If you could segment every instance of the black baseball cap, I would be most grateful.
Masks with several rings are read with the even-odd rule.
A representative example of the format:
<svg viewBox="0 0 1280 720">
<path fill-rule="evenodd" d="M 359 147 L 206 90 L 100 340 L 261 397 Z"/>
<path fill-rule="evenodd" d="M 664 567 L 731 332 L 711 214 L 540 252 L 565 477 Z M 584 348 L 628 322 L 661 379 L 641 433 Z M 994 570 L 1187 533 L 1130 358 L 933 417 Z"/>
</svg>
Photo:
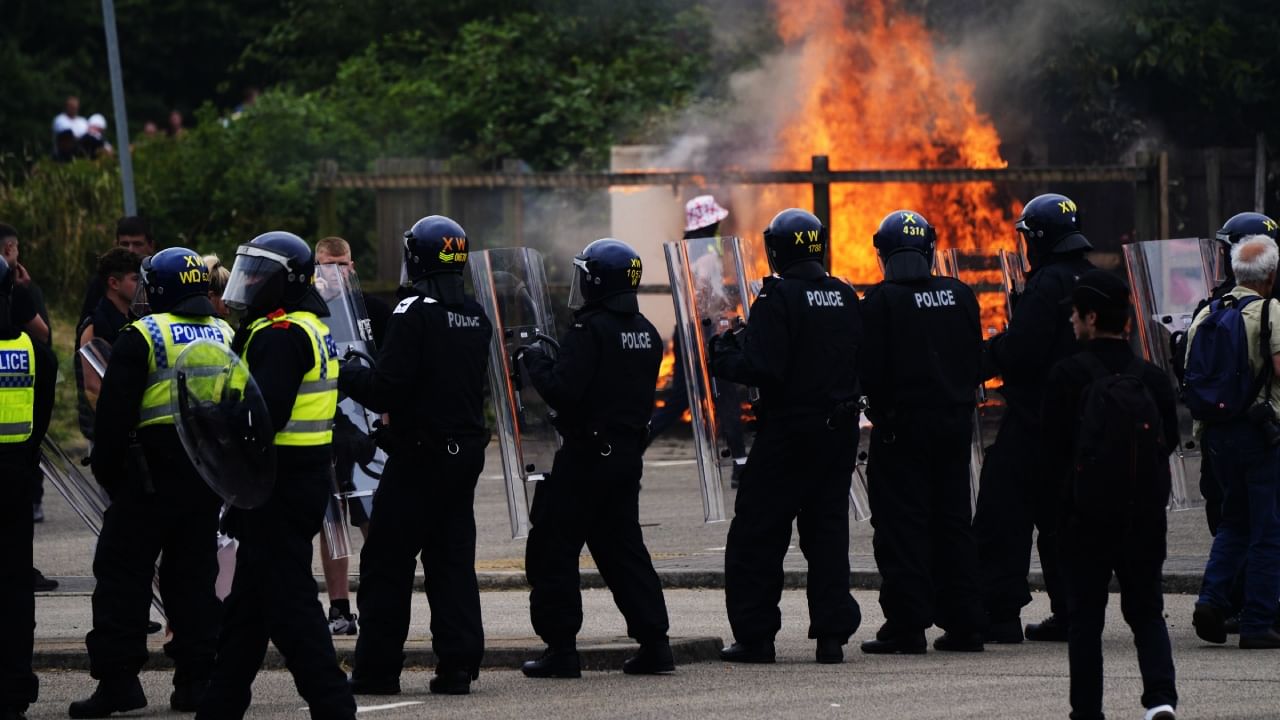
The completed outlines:
<svg viewBox="0 0 1280 720">
<path fill-rule="evenodd" d="M 1130 302 L 1130 290 L 1127 284 L 1115 274 L 1099 269 L 1095 269 L 1086 272 L 1079 277 L 1070 299 L 1073 306 L 1084 311 L 1096 311 L 1106 309 L 1126 309 Z"/>
</svg>

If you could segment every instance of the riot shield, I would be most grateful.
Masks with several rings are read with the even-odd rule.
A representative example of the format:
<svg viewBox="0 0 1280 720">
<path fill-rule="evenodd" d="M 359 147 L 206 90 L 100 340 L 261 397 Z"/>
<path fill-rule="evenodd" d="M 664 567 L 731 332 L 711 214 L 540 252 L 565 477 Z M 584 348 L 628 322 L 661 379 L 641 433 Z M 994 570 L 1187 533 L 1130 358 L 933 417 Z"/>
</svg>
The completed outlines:
<svg viewBox="0 0 1280 720">
<path fill-rule="evenodd" d="M 197 340 L 182 350 L 173 365 L 175 376 L 170 396 L 178 435 L 194 467 L 210 487 L 229 504 L 237 508 L 250 509 L 260 506 L 269 498 L 274 487 L 276 464 L 273 427 L 260 391 L 248 369 L 226 345 L 210 340 Z"/>
<path fill-rule="evenodd" d="M 504 248 L 471 253 L 469 261 L 476 298 L 492 322 L 494 330 L 490 353 L 489 371 L 504 474 L 512 538 L 526 537 L 529 530 L 529 493 L 525 483 L 541 480 L 550 470 L 561 440 L 552 423 L 553 412 L 531 384 L 521 381 L 512 363 L 512 353 L 541 339 L 554 343 L 555 328 L 541 253 L 529 248 Z"/>
<path fill-rule="evenodd" d="M 726 512 L 722 480 L 731 477 L 734 468 L 745 461 L 747 444 L 743 427 L 744 402 L 755 397 L 754 390 L 711 376 L 707 362 L 706 347 L 710 337 L 748 319 L 753 294 L 748 284 L 743 242 L 737 237 L 688 239 L 666 242 L 664 246 L 677 324 L 676 332 L 677 354 L 684 375 L 702 494 L 705 522 L 725 521 Z"/>
<path fill-rule="evenodd" d="M 983 324 L 998 323 L 998 319 L 985 317 L 987 308 L 998 298 L 991 285 L 990 276 L 995 269 L 990 256 L 973 253 L 963 253 L 955 247 L 937 253 L 935 260 L 935 270 L 938 275 L 955 278 L 968 283 L 978 296 L 984 313 Z M 992 415 L 998 412 L 997 403 L 987 395 L 985 386 L 979 385 L 975 390 L 975 403 L 970 451 L 971 514 L 975 513 L 980 484 L 981 471 L 985 453 L 984 421 L 990 421 Z M 1000 262 L 1002 295 L 1007 304 L 1012 295 L 1010 273 L 1004 268 L 1010 264 L 1020 271 L 1020 261 L 1001 257 Z M 1012 312 L 1006 304 L 999 312 L 1006 324 Z M 990 329 L 995 330 L 997 326 L 993 325 Z"/>
<path fill-rule="evenodd" d="M 104 377 L 111 353 L 111 344 L 102 338 L 95 337 L 77 350 L 79 355 L 87 361 L 100 378 Z"/>
<path fill-rule="evenodd" d="M 368 410 L 348 396 L 340 394 L 334 426 L 333 449 L 336 487 L 335 503 L 351 507 L 331 507 L 326 517 L 332 519 L 347 516 L 358 525 L 364 525 L 371 515 L 373 498 L 386 463 L 386 454 L 372 439 L 383 422 L 381 416 Z M 327 304 L 330 314 L 326 321 L 336 345 L 339 357 L 353 355 L 369 361 L 375 353 L 374 338 L 357 277 L 349 265 L 322 264 L 315 267 L 315 283 L 317 291 Z M 338 558 L 336 545 L 332 541 L 329 546 L 332 554 Z M 326 532 L 333 534 L 339 529 L 326 527 Z"/>
<path fill-rule="evenodd" d="M 1012 320 L 1013 311 L 1018 298 L 1025 289 L 1025 275 L 1027 271 L 1027 264 L 1023 253 L 1001 249 L 999 255 L 1002 282 L 1005 298 L 1006 323 Z"/>
<path fill-rule="evenodd" d="M 864 413 L 859 413 L 859 443 L 854 474 L 849 492 L 850 510 L 855 522 L 865 522 L 871 520 L 872 514 L 869 495 L 867 465 L 869 458 L 870 430 L 872 424 Z"/>
<path fill-rule="evenodd" d="M 1171 338 L 1174 333 L 1187 331 L 1192 321 L 1195 309 L 1200 301 L 1209 296 L 1215 283 L 1214 258 L 1222 257 L 1213 241 L 1190 238 L 1128 243 L 1123 248 L 1133 298 L 1138 342 L 1145 358 L 1165 371 L 1171 384 L 1178 386 L 1171 359 Z M 1200 455 L 1192 433 L 1192 419 L 1188 410 L 1179 402 L 1178 409 L 1178 428 L 1180 441 L 1177 450 L 1170 456 L 1171 478 L 1170 508 L 1175 511 L 1201 507 L 1205 504 L 1197 481 L 1188 482 L 1187 463 Z"/>
<path fill-rule="evenodd" d="M 100 485 L 86 477 L 81 469 L 82 465 L 74 460 L 53 440 L 47 436 L 42 441 L 39 466 L 43 475 L 54 487 L 95 537 L 100 536 L 104 515 L 111 501 Z M 152 604 L 162 618 L 168 619 L 159 596 L 158 576 L 153 575 Z"/>
</svg>

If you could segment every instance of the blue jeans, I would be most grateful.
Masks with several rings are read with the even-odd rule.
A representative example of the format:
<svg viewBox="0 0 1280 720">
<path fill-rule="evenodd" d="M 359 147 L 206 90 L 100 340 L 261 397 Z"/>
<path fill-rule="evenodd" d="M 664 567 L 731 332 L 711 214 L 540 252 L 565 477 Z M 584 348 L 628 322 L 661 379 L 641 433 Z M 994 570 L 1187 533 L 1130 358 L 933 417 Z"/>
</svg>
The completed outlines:
<svg viewBox="0 0 1280 720">
<path fill-rule="evenodd" d="M 1247 562 L 1248 570 L 1245 580 L 1245 600 L 1240 622 L 1242 635 L 1255 635 L 1267 632 L 1276 620 L 1276 602 L 1280 592 L 1280 518 L 1277 513 L 1277 495 L 1280 488 L 1280 448 L 1265 448 L 1261 433 L 1249 420 L 1237 420 L 1208 427 L 1205 437 L 1214 472 L 1224 492 L 1222 519 L 1209 556 L 1199 601 L 1226 611 L 1230 606 L 1230 591 L 1233 578 Z"/>
</svg>

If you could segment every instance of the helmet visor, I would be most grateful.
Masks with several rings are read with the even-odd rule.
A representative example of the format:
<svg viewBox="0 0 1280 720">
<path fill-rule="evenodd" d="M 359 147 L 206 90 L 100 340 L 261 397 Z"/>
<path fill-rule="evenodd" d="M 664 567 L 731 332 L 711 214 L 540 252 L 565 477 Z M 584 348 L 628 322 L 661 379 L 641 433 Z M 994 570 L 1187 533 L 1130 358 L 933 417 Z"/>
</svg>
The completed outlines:
<svg viewBox="0 0 1280 720">
<path fill-rule="evenodd" d="M 577 310 L 583 307 L 586 303 L 585 295 L 583 286 L 588 273 L 586 260 L 581 257 L 575 257 L 573 261 L 575 268 L 571 284 L 568 306 L 571 310 Z"/>
<path fill-rule="evenodd" d="M 152 312 L 149 301 L 149 296 L 146 289 L 146 283 L 140 280 L 137 285 L 134 297 L 131 304 L 131 312 L 136 318 L 141 318 L 151 314 Z"/>
<path fill-rule="evenodd" d="M 263 303 L 268 298 L 260 297 L 268 279 L 288 267 L 288 258 L 264 248 L 243 244 L 237 251 L 237 256 L 222 297 L 223 302 L 233 310 L 242 311 Z"/>
</svg>

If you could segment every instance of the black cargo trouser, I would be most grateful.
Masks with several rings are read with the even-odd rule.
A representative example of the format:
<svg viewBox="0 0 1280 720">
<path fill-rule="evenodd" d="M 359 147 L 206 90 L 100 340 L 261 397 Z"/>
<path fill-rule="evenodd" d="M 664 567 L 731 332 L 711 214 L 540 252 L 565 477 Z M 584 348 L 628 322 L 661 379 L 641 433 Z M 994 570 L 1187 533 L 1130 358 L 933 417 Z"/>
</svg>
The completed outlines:
<svg viewBox="0 0 1280 720">
<path fill-rule="evenodd" d="M 136 677 L 148 659 L 147 630 L 157 558 L 161 561 L 159 572 L 160 592 L 172 637 L 163 650 L 175 661 L 174 685 L 204 684 L 212 670 L 221 611 L 214 587 L 218 571 L 216 540 L 219 500 L 189 466 L 186 472 L 152 479 L 159 491 L 148 493 L 134 487 L 118 489 L 104 515 L 93 561 L 95 586 L 92 597 L 93 627 L 86 637 L 91 675 L 97 680 L 121 682 Z"/>
<path fill-rule="evenodd" d="M 473 505 L 476 483 L 484 464 L 484 444 L 480 442 L 450 455 L 444 446 L 431 450 L 399 450 L 390 456 L 376 494 L 374 509 L 360 560 L 360 589 L 358 595 L 361 629 L 356 648 L 353 679 L 374 681 L 399 677 L 404 661 L 404 645 L 408 636 L 416 560 L 420 557 L 425 577 L 433 649 L 439 661 L 438 670 L 478 671 L 484 650 L 480 600 L 475 568 L 476 529 Z"/>
<path fill-rule="evenodd" d="M 549 646 L 572 644 L 583 622 L 578 558 L 585 543 L 627 624 L 627 635 L 643 644 L 666 640 L 669 623 L 663 592 L 640 528 L 638 501 L 642 473 L 641 442 L 613 443 L 607 456 L 602 454 L 602 448 L 591 442 L 568 442 L 556 453 L 550 475 L 538 484 L 531 512 L 531 526 L 526 545 L 526 575 L 531 586 L 530 611 L 534 630 Z"/>
<path fill-rule="evenodd" d="M 1127 527 L 1102 527 L 1071 519 L 1062 532 L 1063 559 L 1068 572 L 1069 652 L 1071 719 L 1076 720 L 1097 720 L 1103 717 L 1103 672 L 1102 639 L 1110 581 L 1113 572 L 1119 584 L 1122 615 L 1132 631 L 1143 683 L 1142 704 L 1146 708 L 1167 704 L 1176 707 L 1175 672 L 1169 636 L 1163 614 L 1162 567 L 1166 552 L 1166 519 L 1163 508 L 1157 508 Z"/>
<path fill-rule="evenodd" d="M 1028 581 L 1033 528 L 1039 532 L 1036 542 L 1053 615 L 1065 617 L 1067 607 L 1064 571 L 1060 561 L 1057 535 L 1060 522 L 1060 497 L 1052 479 L 1058 476 L 1043 469 L 1039 428 L 1008 412 L 1002 422 L 994 444 L 987 450 L 981 474 L 978 502 L 973 527 L 978 546 L 980 575 L 984 608 L 990 621 L 1001 621 L 1017 618 L 1022 608 L 1032 601 Z"/>
<path fill-rule="evenodd" d="M 7 631 L 0 645 L 0 709 L 24 711 L 38 699 L 38 680 L 32 668 L 35 621 L 35 608 L 33 582 L 33 528 L 28 484 L 14 483 L 14 496 L 0 504 L 0 574 L 0 616 L 12 621 L 12 632 Z M 20 468 L 25 467 L 25 453 L 19 444 L 2 444 L 0 448 L 0 478 L 20 478 Z"/>
<path fill-rule="evenodd" d="M 971 526 L 969 463 L 971 458 L 972 408 L 900 409 L 892 421 L 884 420 L 872 430 L 867 472 L 874 533 L 873 545 L 876 563 L 882 578 L 879 600 L 889 627 L 901 633 L 922 630 L 935 624 L 946 630 L 964 632 L 983 630 L 984 619 L 977 577 L 977 548 Z"/>
<path fill-rule="evenodd" d="M 228 523 L 239 541 L 236 570 L 230 595 L 226 598 L 224 619 L 212 678 L 196 715 L 198 719 L 243 718 L 251 702 L 251 687 L 265 657 L 269 640 L 278 648 L 314 720 L 354 719 L 356 706 L 344 672 L 339 667 L 330 632 L 312 572 L 313 539 L 320 530 L 331 489 L 329 447 L 299 449 L 277 448 L 279 469 L 273 494 L 262 507 L 252 510 L 230 510 Z"/>
<path fill-rule="evenodd" d="M 850 593 L 849 536 L 849 494 L 857 448 L 857 427 L 828 430 L 824 418 L 762 422 L 743 472 L 728 536 L 725 559 L 726 605 L 735 640 L 742 642 L 771 641 L 781 627 L 780 600 L 784 582 L 783 561 L 790 542 L 793 521 L 798 524 L 801 549 L 808 563 L 807 595 L 810 615 L 809 638 L 833 637 L 845 642 L 861 624 L 860 609 Z"/>
</svg>

